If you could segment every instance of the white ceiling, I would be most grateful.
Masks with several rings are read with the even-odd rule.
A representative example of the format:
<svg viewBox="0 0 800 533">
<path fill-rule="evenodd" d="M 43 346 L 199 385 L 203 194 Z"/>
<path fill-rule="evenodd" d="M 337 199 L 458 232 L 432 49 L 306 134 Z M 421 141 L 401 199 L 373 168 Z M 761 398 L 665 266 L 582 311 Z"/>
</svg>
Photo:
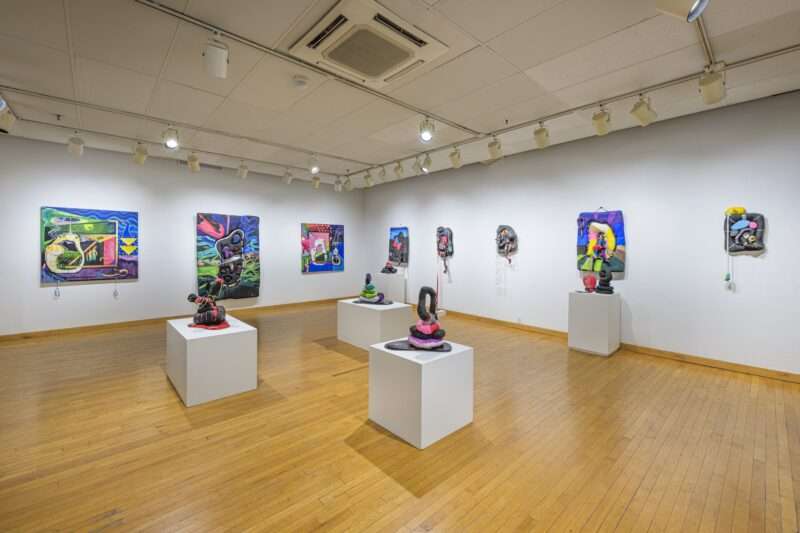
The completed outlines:
<svg viewBox="0 0 800 533">
<path fill-rule="evenodd" d="M 420 115 L 372 94 L 225 37 L 231 51 L 228 79 L 218 80 L 205 75 L 201 52 L 209 31 L 131 0 L 4 0 L 0 28 L 0 84 L 135 114 L 115 113 L 3 90 L 3 95 L 20 119 L 12 134 L 64 143 L 72 133 L 62 127 L 80 130 L 89 146 L 131 152 L 133 138 L 158 144 L 164 125 L 139 115 L 188 124 L 208 131 L 180 130 L 183 144 L 201 151 L 202 162 L 236 167 L 245 158 L 253 170 L 281 175 L 284 165 L 306 166 L 309 155 L 294 148 L 334 155 L 351 161 L 319 157 L 326 179 L 468 139 L 471 134 L 438 122 L 434 142 L 425 146 L 416 139 Z M 381 89 L 391 97 L 481 133 L 485 133 L 698 72 L 706 61 L 695 27 L 656 12 L 654 0 L 381 0 L 381 4 L 449 46 L 446 55 Z M 717 60 L 732 62 L 800 43 L 800 0 L 713 0 L 703 16 Z M 164 5 L 265 46 L 285 51 L 337 1 L 333 0 L 161 0 Z M 719 107 L 800 88 L 800 51 L 727 72 L 728 98 Z M 650 93 L 660 120 L 710 109 L 701 103 L 694 81 Z M 590 110 L 549 121 L 553 144 L 593 135 Z M 500 137 L 507 154 L 534 148 L 529 127 Z M 629 114 L 633 99 L 609 105 L 615 130 L 635 126 Z M 462 147 L 465 162 L 486 159 L 486 140 Z M 432 153 L 435 170 L 448 167 L 447 152 Z M 308 87 L 300 91 L 291 84 L 296 74 L 308 77 Z M 186 153 L 162 154 L 152 149 L 153 156 L 185 157 Z M 221 133 L 251 138 L 245 142 Z"/>
</svg>

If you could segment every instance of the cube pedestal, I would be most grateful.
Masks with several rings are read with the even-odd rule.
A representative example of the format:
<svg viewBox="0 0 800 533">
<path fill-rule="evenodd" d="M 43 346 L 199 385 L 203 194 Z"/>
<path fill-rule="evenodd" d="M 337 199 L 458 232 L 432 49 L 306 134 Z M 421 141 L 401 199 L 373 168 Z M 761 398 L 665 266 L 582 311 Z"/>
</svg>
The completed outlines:
<svg viewBox="0 0 800 533">
<path fill-rule="evenodd" d="M 474 356 L 473 348 L 451 342 L 453 351 L 445 353 L 435 352 L 387 350 L 384 342 L 369 347 L 369 419 L 421 450 L 472 422 L 473 418 Z"/>
<path fill-rule="evenodd" d="M 211 330 L 189 327 L 192 322 L 192 318 L 184 318 L 167 321 L 167 375 L 186 406 L 192 406 L 236 394 L 256 389 L 257 385 L 257 329 L 229 315 L 227 320 L 231 327 L 220 330 Z"/>
<path fill-rule="evenodd" d="M 355 304 L 353 299 L 339 300 L 337 307 L 337 339 L 367 350 L 370 345 L 408 335 L 410 326 L 414 323 L 409 304 L 397 303 L 386 305 Z"/>
<path fill-rule="evenodd" d="M 572 292 L 569 297 L 568 346 L 573 349 L 607 357 L 619 349 L 620 343 L 621 299 L 618 293 L 609 295 L 596 293 Z"/>
</svg>

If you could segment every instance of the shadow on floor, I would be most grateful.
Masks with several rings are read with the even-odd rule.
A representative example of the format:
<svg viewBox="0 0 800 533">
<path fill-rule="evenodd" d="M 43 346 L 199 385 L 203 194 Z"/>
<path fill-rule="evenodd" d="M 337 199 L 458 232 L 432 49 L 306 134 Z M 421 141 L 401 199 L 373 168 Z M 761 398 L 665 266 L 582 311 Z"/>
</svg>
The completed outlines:
<svg viewBox="0 0 800 533">
<path fill-rule="evenodd" d="M 345 356 L 359 363 L 365 364 L 368 363 L 369 357 L 369 352 L 348 343 L 341 341 L 339 341 L 337 337 L 325 337 L 327 338 L 316 339 L 314 342 L 325 349 Z"/>
</svg>

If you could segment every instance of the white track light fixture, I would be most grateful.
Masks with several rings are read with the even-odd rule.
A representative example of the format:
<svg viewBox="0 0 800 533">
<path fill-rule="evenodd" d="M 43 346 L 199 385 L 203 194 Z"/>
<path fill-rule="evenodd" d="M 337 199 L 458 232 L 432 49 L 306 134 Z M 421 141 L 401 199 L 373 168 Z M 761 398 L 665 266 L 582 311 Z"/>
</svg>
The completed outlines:
<svg viewBox="0 0 800 533">
<path fill-rule="evenodd" d="M 282 180 L 286 185 L 290 185 L 294 179 L 294 177 L 290 169 L 287 168 L 282 179 Z"/>
<path fill-rule="evenodd" d="M 353 190 L 353 186 L 351 178 L 348 176 L 345 180 L 343 184 L 345 190 L 349 192 Z"/>
<path fill-rule="evenodd" d="M 690 23 L 694 21 L 701 15 L 708 5 L 709 0 L 656 0 L 656 8 L 663 13 L 677 17 Z"/>
<path fill-rule="evenodd" d="M 190 171 L 195 173 L 200 171 L 200 161 L 198 156 L 196 153 L 192 152 L 187 158 L 186 162 L 188 167 Z"/>
<path fill-rule="evenodd" d="M 386 180 L 386 170 L 384 166 L 380 166 L 377 172 L 377 175 L 380 182 L 385 182 Z"/>
<path fill-rule="evenodd" d="M 601 110 L 593 115 L 592 122 L 597 136 L 603 136 L 609 133 L 611 129 L 611 117 L 610 113 L 601 107 Z"/>
<path fill-rule="evenodd" d="M 401 161 L 397 161 L 396 165 L 394 167 L 394 171 L 395 175 L 398 179 L 403 177 L 405 172 L 403 164 Z"/>
<path fill-rule="evenodd" d="M 435 125 L 433 121 L 426 116 L 420 123 L 419 132 L 419 138 L 421 142 L 425 143 L 429 143 L 433 139 L 435 132 Z"/>
<path fill-rule="evenodd" d="M 179 139 L 178 131 L 172 127 L 168 127 L 162 134 L 162 142 L 165 149 L 172 151 L 178 150 L 180 144 Z"/>
<path fill-rule="evenodd" d="M 451 162 L 452 168 L 456 169 L 461 168 L 462 164 L 462 158 L 461 153 L 458 147 L 454 147 L 453 151 L 448 156 Z"/>
<path fill-rule="evenodd" d="M 543 122 L 539 122 L 539 126 L 534 132 L 534 140 L 537 148 L 542 149 L 548 147 L 550 143 L 550 139 L 549 130 L 545 127 Z"/>
<path fill-rule="evenodd" d="M 657 120 L 658 116 L 656 112 L 653 109 L 651 105 L 650 99 L 640 95 L 639 100 L 634 105 L 630 112 L 630 114 L 636 118 L 642 127 L 647 126 Z"/>
<path fill-rule="evenodd" d="M 237 176 L 242 179 L 246 179 L 249 173 L 249 167 L 242 160 L 237 170 Z"/>
<path fill-rule="evenodd" d="M 316 155 L 313 155 L 310 160 L 309 165 L 309 171 L 313 177 L 320 173 L 320 167 L 318 159 Z"/>
<path fill-rule="evenodd" d="M 704 104 L 711 105 L 718 103 L 724 99 L 726 95 L 726 87 L 723 73 L 714 71 L 709 67 L 701 77 L 699 83 L 699 88 Z"/>
<path fill-rule="evenodd" d="M 339 193 L 343 192 L 342 191 L 342 182 L 341 177 L 337 177 L 334 183 L 334 192 Z"/>
<path fill-rule="evenodd" d="M 318 190 L 320 188 L 321 180 L 319 176 L 314 176 L 312 180 L 312 186 L 314 190 Z"/>
<path fill-rule="evenodd" d="M 425 174 L 429 174 L 431 172 L 432 168 L 432 162 L 431 158 L 429 154 L 426 154 L 422 162 L 421 168 L 422 170 Z"/>
<path fill-rule="evenodd" d="M 492 161 L 501 159 L 503 156 L 502 145 L 499 139 L 494 135 L 493 139 L 487 146 L 489 157 Z"/>
<path fill-rule="evenodd" d="M 414 160 L 413 166 L 412 164 L 412 169 L 415 175 L 421 175 L 423 171 L 419 156 Z"/>
<path fill-rule="evenodd" d="M 78 136 L 77 130 L 74 135 L 68 140 L 68 152 L 73 155 L 77 157 L 81 157 L 84 152 L 84 148 L 85 144 L 82 138 Z"/>
<path fill-rule="evenodd" d="M 4 134 L 8 134 L 13 126 L 16 120 L 16 118 L 8 106 L 4 99 L 0 97 L 0 133 Z"/>
<path fill-rule="evenodd" d="M 140 142 L 138 142 L 134 150 L 133 157 L 134 162 L 139 165 L 144 165 L 148 157 L 148 150 L 146 146 Z"/>
<path fill-rule="evenodd" d="M 229 61 L 229 49 L 227 45 L 216 38 L 211 38 L 205 46 L 202 54 L 204 59 L 205 68 L 208 75 L 219 79 L 223 79 L 227 78 L 227 73 Z"/>
<path fill-rule="evenodd" d="M 374 181 L 372 177 L 371 173 L 369 170 L 365 173 L 364 178 L 364 183 L 367 188 L 370 188 L 374 186 Z"/>
</svg>

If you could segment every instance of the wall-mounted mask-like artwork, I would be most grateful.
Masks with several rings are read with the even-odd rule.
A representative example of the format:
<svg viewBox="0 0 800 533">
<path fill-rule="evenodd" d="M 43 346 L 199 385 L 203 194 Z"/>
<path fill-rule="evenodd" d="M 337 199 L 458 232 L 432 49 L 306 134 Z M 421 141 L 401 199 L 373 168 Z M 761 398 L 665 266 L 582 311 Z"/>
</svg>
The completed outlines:
<svg viewBox="0 0 800 533">
<path fill-rule="evenodd" d="M 68 282 L 138 280 L 139 264 L 139 221 L 137 212 L 116 211 L 54 207 L 42 207 L 40 211 L 40 249 L 41 253 L 40 274 L 41 283 L 46 284 Z"/>
<path fill-rule="evenodd" d="M 578 270 L 585 272 L 599 272 L 604 269 L 610 272 L 625 272 L 625 264 L 626 244 L 624 226 L 624 220 L 622 211 L 581 212 L 577 221 L 578 228 L 577 245 L 577 262 Z"/>
<path fill-rule="evenodd" d="M 312 224 L 302 223 L 301 228 L 301 245 L 302 249 L 301 260 L 302 273 L 335 272 L 344 271 L 344 226 L 335 224 Z"/>
<path fill-rule="evenodd" d="M 757 255 L 765 250 L 764 236 L 766 227 L 764 215 L 757 213 L 749 213 L 742 207 L 733 207 L 726 210 L 725 225 L 725 244 L 726 250 L 730 255 L 747 254 Z"/>
<path fill-rule="evenodd" d="M 437 227 L 437 254 L 442 259 L 444 266 L 444 273 L 448 273 L 448 259 L 453 256 L 454 252 L 453 239 L 453 233 L 450 227 Z"/>
<path fill-rule="evenodd" d="M 202 296 L 209 296 L 209 291 L 216 283 L 218 278 L 223 280 L 216 299 L 258 297 L 260 288 L 260 266 L 259 217 L 216 214 L 210 213 L 198 213 L 196 219 L 197 272 L 198 294 Z"/>
<path fill-rule="evenodd" d="M 509 265 L 512 261 L 511 256 L 518 251 L 518 238 L 516 232 L 511 226 L 505 225 L 499 225 L 496 231 L 496 243 L 497 253 L 508 260 Z"/>
</svg>

